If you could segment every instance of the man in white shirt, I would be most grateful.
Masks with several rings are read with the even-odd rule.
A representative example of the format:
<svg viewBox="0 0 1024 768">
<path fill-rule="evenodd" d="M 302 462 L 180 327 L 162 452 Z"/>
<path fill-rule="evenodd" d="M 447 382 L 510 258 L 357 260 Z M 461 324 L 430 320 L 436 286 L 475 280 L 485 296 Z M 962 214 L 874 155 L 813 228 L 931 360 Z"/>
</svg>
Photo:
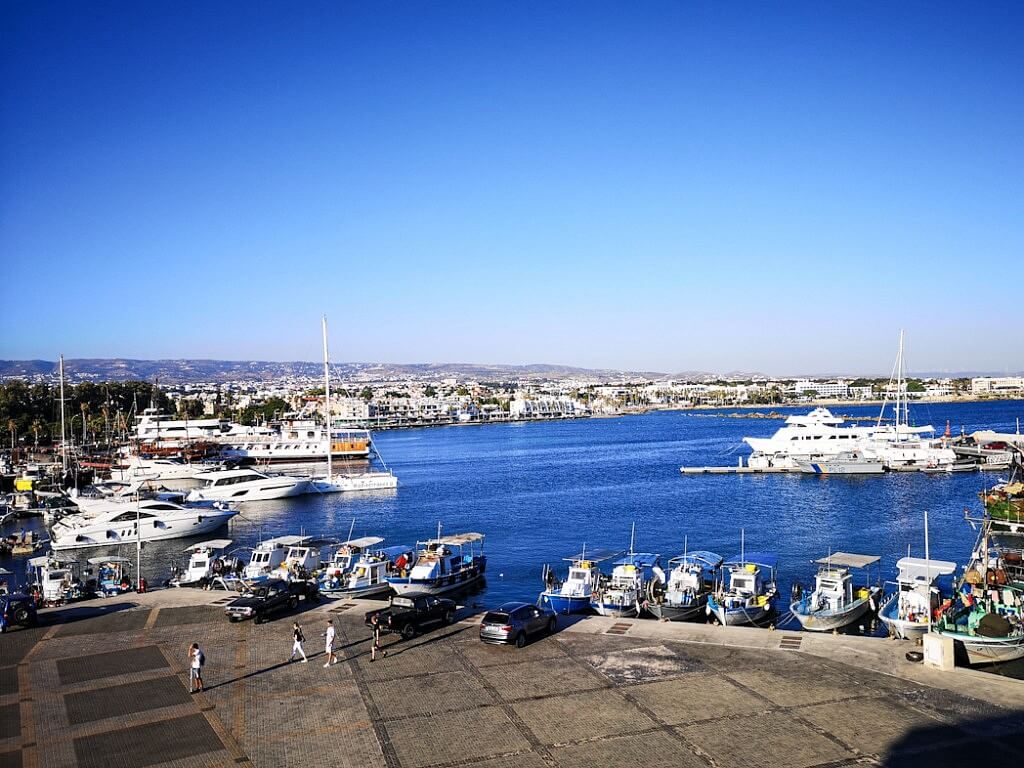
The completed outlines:
<svg viewBox="0 0 1024 768">
<path fill-rule="evenodd" d="M 324 633 L 325 641 L 325 652 L 327 656 L 327 662 L 323 665 L 325 669 L 333 663 L 337 663 L 337 659 L 333 648 L 335 636 L 335 630 L 332 619 L 328 619 L 326 632 Z"/>
</svg>

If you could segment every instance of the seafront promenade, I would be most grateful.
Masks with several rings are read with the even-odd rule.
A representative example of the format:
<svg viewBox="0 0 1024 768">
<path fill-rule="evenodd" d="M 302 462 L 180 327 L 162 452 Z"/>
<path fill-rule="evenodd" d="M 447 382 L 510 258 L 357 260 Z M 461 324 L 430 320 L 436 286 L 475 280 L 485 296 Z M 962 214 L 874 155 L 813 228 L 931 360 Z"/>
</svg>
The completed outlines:
<svg viewBox="0 0 1024 768">
<path fill-rule="evenodd" d="M 464 606 L 455 624 L 407 641 L 387 637 L 388 656 L 371 664 L 363 611 L 381 603 L 329 600 L 265 624 L 229 624 L 221 611 L 226 594 L 182 589 L 131 595 L 44 611 L 40 628 L 10 632 L 0 639 L 0 766 L 175 766 L 381 766 L 411 768 L 434 766 L 728 766 L 967 765 L 1007 764 L 1024 754 L 1024 683 L 968 670 L 942 673 L 905 660 L 908 645 L 880 639 L 588 617 L 563 624 L 554 636 L 537 639 L 523 649 L 484 646 L 477 638 L 478 610 Z M 185 650 L 198 641 L 206 653 L 206 693 L 189 695 Z M 287 663 L 292 618 L 304 625 L 310 663 Z M 321 634 L 329 617 L 337 625 L 341 662 L 325 670 Z"/>
</svg>

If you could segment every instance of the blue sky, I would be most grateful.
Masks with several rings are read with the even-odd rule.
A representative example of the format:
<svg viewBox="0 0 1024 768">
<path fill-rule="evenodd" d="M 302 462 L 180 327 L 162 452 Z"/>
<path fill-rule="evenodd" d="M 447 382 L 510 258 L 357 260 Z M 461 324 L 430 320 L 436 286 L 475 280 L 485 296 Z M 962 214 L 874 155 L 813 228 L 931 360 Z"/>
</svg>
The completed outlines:
<svg viewBox="0 0 1024 768">
<path fill-rule="evenodd" d="M 328 313 L 335 360 L 537 362 L 652 370 L 889 371 L 900 326 L 906 328 L 911 369 L 1016 369 L 1024 367 L 1024 334 L 1013 314 L 1024 275 L 1024 49 L 1018 43 L 1024 12 L 1016 3 L 533 3 L 11 2 L 3 5 L 0 38 L 0 241 L 6 285 L 0 317 L 0 358 L 175 357 L 318 359 L 320 313 Z"/>
</svg>

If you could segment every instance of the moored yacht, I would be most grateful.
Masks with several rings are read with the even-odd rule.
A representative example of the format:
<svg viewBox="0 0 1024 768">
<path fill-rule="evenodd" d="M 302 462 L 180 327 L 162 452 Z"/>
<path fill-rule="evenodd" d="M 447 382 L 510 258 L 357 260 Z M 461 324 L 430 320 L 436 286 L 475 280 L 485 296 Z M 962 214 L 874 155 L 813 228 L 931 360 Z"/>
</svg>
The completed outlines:
<svg viewBox="0 0 1024 768">
<path fill-rule="evenodd" d="M 198 473 L 193 477 L 204 482 L 203 486 L 188 493 L 188 501 L 211 500 L 228 500 L 237 502 L 271 500 L 300 495 L 310 492 L 311 487 L 309 479 L 285 475 L 271 475 L 250 468 L 208 471 Z"/>
<path fill-rule="evenodd" d="M 171 539 L 206 534 L 223 526 L 238 513 L 225 504 L 178 504 L 165 499 L 140 499 L 137 503 L 116 503 L 113 507 L 85 514 L 71 515 L 54 524 L 51 530 L 51 541 L 53 548 L 58 550 Z"/>
</svg>

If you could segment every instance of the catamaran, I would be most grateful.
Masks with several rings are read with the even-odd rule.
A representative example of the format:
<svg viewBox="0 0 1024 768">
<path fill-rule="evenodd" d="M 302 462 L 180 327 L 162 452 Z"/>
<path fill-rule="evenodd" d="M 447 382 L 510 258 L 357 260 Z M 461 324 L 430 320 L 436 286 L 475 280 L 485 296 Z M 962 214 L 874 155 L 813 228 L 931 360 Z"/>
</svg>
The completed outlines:
<svg viewBox="0 0 1024 768">
<path fill-rule="evenodd" d="M 882 588 L 869 585 L 855 586 L 853 582 L 853 569 L 866 569 L 881 559 L 877 556 L 862 555 L 838 552 L 815 561 L 819 566 L 813 590 L 801 592 L 799 599 L 792 603 L 790 609 L 804 629 L 811 631 L 829 631 L 850 625 L 872 610 L 876 609 Z"/>
</svg>

